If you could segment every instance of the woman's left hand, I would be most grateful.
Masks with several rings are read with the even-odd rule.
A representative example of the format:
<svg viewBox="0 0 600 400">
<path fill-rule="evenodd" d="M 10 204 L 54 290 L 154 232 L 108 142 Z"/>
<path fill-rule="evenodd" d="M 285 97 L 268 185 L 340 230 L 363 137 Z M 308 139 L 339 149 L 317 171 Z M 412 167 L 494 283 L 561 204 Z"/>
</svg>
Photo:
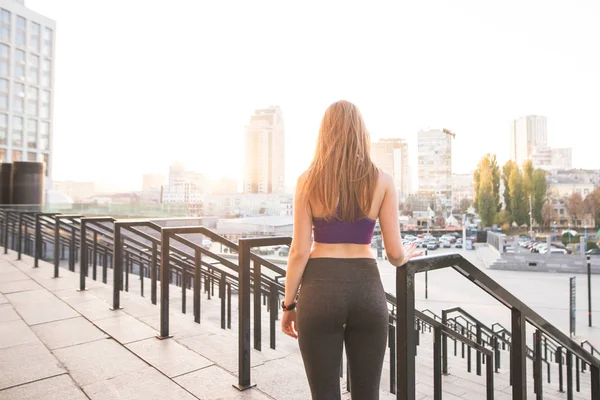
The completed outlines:
<svg viewBox="0 0 600 400">
<path fill-rule="evenodd" d="M 297 339 L 298 337 L 298 329 L 296 309 L 288 311 L 282 311 L 282 317 L 281 321 L 282 331 L 287 335 Z"/>
</svg>

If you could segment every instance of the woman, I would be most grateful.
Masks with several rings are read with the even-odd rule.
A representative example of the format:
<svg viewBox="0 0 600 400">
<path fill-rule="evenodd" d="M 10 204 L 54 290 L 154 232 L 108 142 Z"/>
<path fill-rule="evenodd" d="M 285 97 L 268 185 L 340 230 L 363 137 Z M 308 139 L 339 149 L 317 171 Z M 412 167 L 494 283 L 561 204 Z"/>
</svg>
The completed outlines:
<svg viewBox="0 0 600 400">
<path fill-rule="evenodd" d="M 403 249 L 398 222 L 398 206 L 396 190 L 392 177 L 377 168 L 370 159 L 370 138 L 359 110 L 350 102 L 340 101 L 331 105 L 326 111 L 321 124 L 315 156 L 310 168 L 298 179 L 294 205 L 294 234 L 289 256 L 282 322 L 282 331 L 298 340 L 313 400 L 340 399 L 339 367 L 345 342 L 351 381 L 351 391 L 353 399 L 366 400 L 378 399 L 380 380 L 387 340 L 388 326 L 388 312 L 386 300 L 377 265 L 370 247 L 376 220 L 379 218 L 388 260 L 395 266 L 401 266 L 418 254 L 412 246 Z M 296 309 L 296 298 L 301 280 L 302 284 Z"/>
</svg>

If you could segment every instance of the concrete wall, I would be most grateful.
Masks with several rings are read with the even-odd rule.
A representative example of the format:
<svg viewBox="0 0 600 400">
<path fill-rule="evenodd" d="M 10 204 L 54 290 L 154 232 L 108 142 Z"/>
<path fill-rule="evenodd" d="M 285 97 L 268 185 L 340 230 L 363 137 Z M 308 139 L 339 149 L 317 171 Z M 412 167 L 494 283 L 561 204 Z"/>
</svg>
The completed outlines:
<svg viewBox="0 0 600 400">
<path fill-rule="evenodd" d="M 491 269 L 522 271 L 557 272 L 570 273 L 587 273 L 587 259 L 581 255 L 546 254 L 524 253 L 504 253 L 499 260 L 490 266 Z M 594 274 L 600 274 L 600 257 L 596 256 L 591 256 L 591 272 Z"/>
</svg>

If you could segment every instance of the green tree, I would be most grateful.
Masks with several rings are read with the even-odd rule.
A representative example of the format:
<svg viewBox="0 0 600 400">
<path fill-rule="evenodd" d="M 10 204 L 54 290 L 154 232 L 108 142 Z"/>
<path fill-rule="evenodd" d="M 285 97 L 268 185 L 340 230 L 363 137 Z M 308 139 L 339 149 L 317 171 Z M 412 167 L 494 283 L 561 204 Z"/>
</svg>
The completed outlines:
<svg viewBox="0 0 600 400">
<path fill-rule="evenodd" d="M 512 171 L 509 179 L 510 195 L 512 215 L 516 223 L 520 226 L 526 224 L 528 221 L 528 202 L 525 201 L 525 196 L 523 180 L 523 175 L 520 170 L 516 169 Z"/>
<path fill-rule="evenodd" d="M 542 210 L 543 206 L 547 199 L 547 191 L 546 172 L 540 169 L 536 169 L 533 173 L 532 182 L 532 198 L 533 202 L 532 206 L 533 210 L 533 216 L 537 223 L 541 226 L 543 225 L 543 221 Z"/>
<path fill-rule="evenodd" d="M 496 224 L 501 227 L 505 225 L 509 225 L 513 222 L 511 213 L 508 210 L 504 209 L 499 212 L 496 216 L 495 221 Z"/>
<path fill-rule="evenodd" d="M 518 169 L 517 165 L 514 161 L 510 160 L 503 165 L 502 171 L 502 179 L 504 186 L 504 190 L 503 194 L 505 206 L 505 209 L 509 212 L 511 212 L 511 203 L 510 192 L 509 179 L 512 171 Z"/>
<path fill-rule="evenodd" d="M 523 176 L 523 189 L 525 197 L 528 202 L 533 193 L 533 178 L 534 170 L 533 165 L 531 160 L 526 160 L 523 164 L 522 168 Z"/>
<path fill-rule="evenodd" d="M 479 163 L 477 168 L 474 173 L 474 205 L 478 213 L 480 204 L 478 196 L 483 192 L 480 190 L 482 186 L 488 187 L 488 179 L 491 186 L 487 189 L 484 192 L 489 194 L 492 198 L 497 213 L 501 209 L 500 194 L 500 182 L 501 176 L 500 169 L 497 162 L 496 155 L 492 154 L 486 154 Z"/>
<path fill-rule="evenodd" d="M 470 199 L 464 198 L 465 199 L 461 199 L 459 206 L 460 210 L 461 213 L 465 213 L 472 204 L 472 202 Z"/>
<path fill-rule="evenodd" d="M 477 202 L 478 213 L 484 226 L 491 226 L 494 222 L 497 211 L 497 205 L 495 201 L 493 190 L 492 172 L 490 167 L 481 170 L 480 181 L 478 187 Z"/>
</svg>

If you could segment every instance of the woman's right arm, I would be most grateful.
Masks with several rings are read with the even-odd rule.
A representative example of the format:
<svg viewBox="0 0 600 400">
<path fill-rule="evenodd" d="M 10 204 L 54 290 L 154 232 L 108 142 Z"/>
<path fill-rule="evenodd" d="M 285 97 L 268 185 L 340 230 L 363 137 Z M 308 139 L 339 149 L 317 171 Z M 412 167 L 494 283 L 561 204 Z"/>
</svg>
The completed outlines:
<svg viewBox="0 0 600 400">
<path fill-rule="evenodd" d="M 393 265 L 398 267 L 406 263 L 408 259 L 402 244 L 399 222 L 398 203 L 396 188 L 393 179 L 388 173 L 380 172 L 382 174 L 381 178 L 383 182 L 385 192 L 379 214 L 380 227 L 382 232 L 385 249 L 389 262 Z"/>
</svg>

